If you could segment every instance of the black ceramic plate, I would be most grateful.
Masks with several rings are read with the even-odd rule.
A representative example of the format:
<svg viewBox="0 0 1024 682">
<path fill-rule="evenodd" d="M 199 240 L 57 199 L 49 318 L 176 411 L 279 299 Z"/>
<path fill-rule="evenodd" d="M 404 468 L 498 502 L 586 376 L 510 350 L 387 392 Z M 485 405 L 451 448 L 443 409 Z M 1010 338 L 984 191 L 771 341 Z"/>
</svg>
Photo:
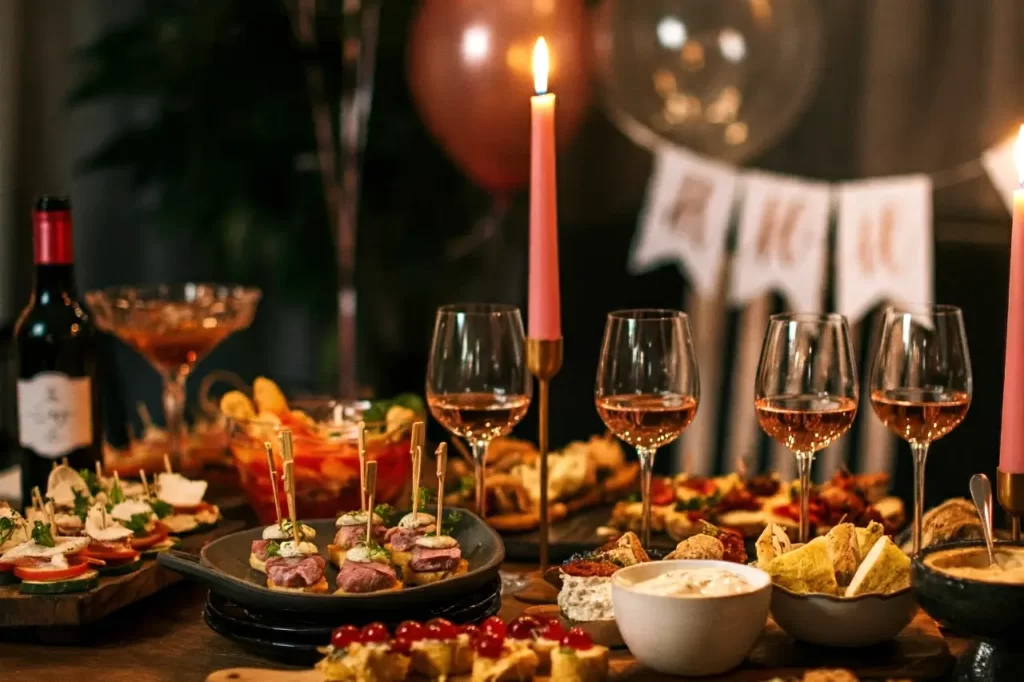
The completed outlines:
<svg viewBox="0 0 1024 682">
<path fill-rule="evenodd" d="M 212 542 L 203 549 L 198 562 L 193 557 L 172 550 L 161 555 L 158 560 L 161 565 L 189 576 L 206 585 L 212 591 L 240 605 L 262 611 L 303 612 L 309 614 L 341 614 L 350 609 L 389 610 L 458 601 L 468 593 L 495 579 L 505 555 L 501 537 L 470 511 L 463 510 L 463 517 L 452 533 L 461 545 L 463 557 L 470 563 L 468 572 L 431 585 L 408 587 L 398 591 L 355 595 L 309 594 L 274 591 L 266 587 L 266 576 L 252 569 L 248 562 L 252 542 L 261 537 L 262 528 L 255 528 L 229 535 Z M 315 542 L 323 555 L 335 532 L 334 520 L 304 521 L 318 532 Z M 335 589 L 336 569 L 329 564 L 325 574 L 331 589 Z"/>
</svg>

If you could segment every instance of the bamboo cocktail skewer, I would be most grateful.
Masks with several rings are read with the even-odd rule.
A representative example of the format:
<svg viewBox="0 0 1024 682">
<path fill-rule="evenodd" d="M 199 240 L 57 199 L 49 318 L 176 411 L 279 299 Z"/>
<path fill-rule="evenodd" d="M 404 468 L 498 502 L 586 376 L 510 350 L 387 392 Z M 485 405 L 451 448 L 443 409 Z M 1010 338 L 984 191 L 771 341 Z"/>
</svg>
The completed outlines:
<svg viewBox="0 0 1024 682">
<path fill-rule="evenodd" d="M 283 531 L 283 521 L 278 489 L 278 479 L 273 452 L 272 443 L 266 440 L 264 444 L 267 457 L 269 474 L 271 484 L 277 524 Z"/>
<path fill-rule="evenodd" d="M 115 484 L 120 491 L 121 489 L 122 497 L 123 495 L 123 489 L 121 486 L 119 475 L 117 471 L 113 471 L 113 476 Z"/>
<path fill-rule="evenodd" d="M 165 472 L 169 474 L 173 473 L 173 470 L 168 453 L 164 453 L 163 457 Z"/>
<path fill-rule="evenodd" d="M 142 485 L 147 499 L 152 499 L 152 497 L 147 478 L 145 470 L 140 468 L 139 472 Z"/>
<path fill-rule="evenodd" d="M 286 481 L 286 493 L 289 510 L 289 514 L 292 524 L 294 542 L 297 549 L 301 541 L 300 533 L 297 518 L 295 498 L 294 469 L 294 460 L 289 460 L 284 463 L 284 473 Z"/>
<path fill-rule="evenodd" d="M 372 529 L 373 515 L 372 511 L 375 500 L 375 490 L 377 474 L 377 461 L 371 461 L 366 464 L 365 478 L 368 497 L 368 503 L 370 511 L 366 516 L 366 544 L 369 544 L 372 538 Z"/>
<path fill-rule="evenodd" d="M 367 462 L 366 458 L 365 435 L 365 423 L 361 420 L 358 424 L 357 440 L 360 475 L 360 512 L 367 512 L 367 487 L 365 479 L 365 473 Z"/>
<path fill-rule="evenodd" d="M 446 474 L 447 454 L 447 443 L 441 442 L 438 447 L 435 454 L 436 458 L 436 473 L 438 481 L 437 506 L 437 514 L 435 519 L 436 535 L 442 535 L 442 520 L 444 489 L 444 483 Z"/>
<path fill-rule="evenodd" d="M 412 470 L 411 478 L 412 490 L 412 513 L 418 513 L 420 479 L 420 464 L 422 456 L 422 449 L 425 437 L 425 426 L 424 422 L 413 422 L 410 440 L 410 450 Z"/>
</svg>

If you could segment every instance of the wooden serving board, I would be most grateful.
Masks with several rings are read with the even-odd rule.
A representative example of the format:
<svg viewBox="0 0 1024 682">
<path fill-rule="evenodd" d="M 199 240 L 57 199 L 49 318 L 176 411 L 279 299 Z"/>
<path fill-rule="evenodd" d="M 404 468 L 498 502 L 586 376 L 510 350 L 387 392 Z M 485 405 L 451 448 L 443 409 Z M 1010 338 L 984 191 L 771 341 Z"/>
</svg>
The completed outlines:
<svg viewBox="0 0 1024 682">
<path fill-rule="evenodd" d="M 85 592 L 51 596 L 22 594 L 17 584 L 0 587 L 0 628 L 47 628 L 60 626 L 72 628 L 89 624 L 127 605 L 151 595 L 162 589 L 183 579 L 181 575 L 158 566 L 155 558 L 146 558 L 138 571 L 123 575 L 101 578 L 97 587 Z M 219 537 L 240 529 L 244 524 L 239 521 L 221 521 L 215 528 L 207 532 L 183 537 L 178 549 L 197 553 L 207 543 Z"/>
<path fill-rule="evenodd" d="M 935 622 L 923 612 L 919 612 L 910 625 L 891 642 L 873 647 L 850 649 L 834 649 L 800 644 L 784 633 L 771 620 L 741 667 L 729 673 L 711 678 L 685 678 L 693 682 L 761 682 L 775 677 L 798 680 L 807 670 L 844 668 L 850 670 L 863 682 L 892 679 L 929 680 L 942 677 L 951 669 L 954 659 Z M 273 670 L 258 668 L 235 668 L 215 672 L 207 677 L 207 682 L 322 682 L 323 676 L 316 670 Z M 610 665 L 613 682 L 671 682 L 682 678 L 659 674 L 639 664 L 625 651 L 612 651 Z M 468 675 L 449 678 L 454 682 L 468 682 Z M 537 676 L 536 681 L 543 682 L 549 677 Z M 666 635 L 666 644 L 670 643 L 672 635 Z"/>
</svg>

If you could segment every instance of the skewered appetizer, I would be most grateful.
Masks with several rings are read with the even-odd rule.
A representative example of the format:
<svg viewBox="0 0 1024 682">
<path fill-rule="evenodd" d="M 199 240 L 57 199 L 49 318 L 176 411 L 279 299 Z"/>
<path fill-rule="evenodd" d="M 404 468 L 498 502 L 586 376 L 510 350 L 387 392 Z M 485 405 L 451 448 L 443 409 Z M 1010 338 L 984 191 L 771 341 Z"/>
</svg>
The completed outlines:
<svg viewBox="0 0 1024 682">
<path fill-rule="evenodd" d="M 409 652 L 412 659 L 412 670 L 432 680 L 443 680 L 452 675 L 461 675 L 471 672 L 473 660 L 472 644 L 480 633 L 475 626 L 458 627 L 446 619 L 436 618 L 423 624 L 413 621 L 405 621 L 396 630 L 396 640 L 401 639 L 409 642 Z"/>
<path fill-rule="evenodd" d="M 366 544 L 368 512 L 364 511 L 354 511 L 340 515 L 336 522 L 337 529 L 333 543 L 327 546 L 329 558 L 332 563 L 340 567 L 343 562 L 347 551 L 361 544 Z M 377 544 L 383 544 L 387 530 L 382 516 L 374 511 L 371 522 L 370 541 Z"/>
<path fill-rule="evenodd" d="M 265 562 L 265 570 L 267 577 L 267 587 L 273 590 L 302 593 L 328 593 L 329 586 L 324 576 L 325 560 L 319 555 L 316 547 L 312 542 L 289 540 L 279 544 L 268 556 Z"/>
<path fill-rule="evenodd" d="M 388 552 L 382 547 L 372 542 L 351 548 L 345 554 L 337 576 L 337 589 L 335 594 L 365 594 L 373 592 L 400 590 L 403 586 Z"/>
<path fill-rule="evenodd" d="M 105 564 L 98 569 L 102 575 L 119 575 L 137 570 L 141 565 L 140 552 L 132 548 L 131 541 L 135 532 L 113 519 L 102 504 L 96 504 L 88 510 L 84 525 L 84 534 L 90 540 L 85 551 L 86 555 Z"/>
<path fill-rule="evenodd" d="M 406 679 L 411 660 L 409 654 L 410 641 L 397 637 L 392 641 L 385 625 L 375 622 L 360 628 L 345 626 L 333 631 L 330 645 L 320 650 L 327 656 L 316 665 L 327 682 L 398 682 Z"/>
<path fill-rule="evenodd" d="M 277 523 L 273 524 L 264 528 L 261 540 L 252 541 L 249 563 L 252 568 L 260 572 L 266 573 L 266 563 L 269 558 L 280 555 L 280 550 L 282 543 L 294 538 L 291 520 L 285 519 Z M 316 535 L 315 530 L 309 526 L 299 523 L 299 534 L 301 542 L 314 539 Z"/>
<path fill-rule="evenodd" d="M 422 512 L 411 512 L 402 518 L 396 526 L 387 530 L 385 548 L 389 550 L 396 565 L 404 566 L 409 563 L 418 538 L 436 532 L 436 521 L 433 515 Z"/>
<path fill-rule="evenodd" d="M 409 560 L 403 570 L 403 576 L 409 585 L 425 585 L 435 583 L 450 577 L 468 572 L 468 563 L 461 555 L 461 550 L 458 541 L 448 535 L 424 535 L 417 538 L 409 555 Z"/>
<path fill-rule="evenodd" d="M 178 473 L 165 472 L 158 475 L 156 480 L 157 498 L 172 507 L 174 513 L 161 520 L 171 533 L 180 534 L 206 530 L 216 524 L 220 518 L 219 507 L 202 501 L 209 483 L 202 480 L 190 480 Z"/>
<path fill-rule="evenodd" d="M 32 594 L 63 594 L 88 590 L 96 585 L 98 573 L 90 568 L 87 556 L 81 552 L 89 543 L 89 539 L 80 537 L 68 538 L 54 537 L 51 526 L 39 521 L 34 521 L 27 540 L 13 545 L 9 542 L 2 543 L 7 547 L 0 557 L 0 576 L 6 576 L 4 581 L 21 580 L 20 592 Z M 17 520 L 13 513 L 2 518 L 11 520 L 10 529 L 14 529 Z M 17 531 L 11 530 L 12 537 Z"/>
</svg>

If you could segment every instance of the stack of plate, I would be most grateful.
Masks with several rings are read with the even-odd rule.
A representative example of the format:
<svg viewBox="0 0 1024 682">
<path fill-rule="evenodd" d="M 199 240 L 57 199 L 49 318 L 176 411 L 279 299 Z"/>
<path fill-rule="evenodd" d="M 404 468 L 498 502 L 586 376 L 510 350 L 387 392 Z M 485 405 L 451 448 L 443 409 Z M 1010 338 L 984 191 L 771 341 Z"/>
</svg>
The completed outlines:
<svg viewBox="0 0 1024 682">
<path fill-rule="evenodd" d="M 392 632 L 404 620 L 426 621 L 432 618 L 445 618 L 457 624 L 476 623 L 498 613 L 501 605 L 500 580 L 495 580 L 466 595 L 464 599 L 437 607 L 422 605 L 408 609 L 384 610 L 377 612 L 359 611 L 331 616 L 265 611 L 242 606 L 212 592 L 208 596 L 204 617 L 212 630 L 240 644 L 252 653 L 286 663 L 308 666 L 322 657 L 316 649 L 327 644 L 334 629 L 343 624 L 361 625 L 375 621 L 384 622 Z"/>
</svg>

